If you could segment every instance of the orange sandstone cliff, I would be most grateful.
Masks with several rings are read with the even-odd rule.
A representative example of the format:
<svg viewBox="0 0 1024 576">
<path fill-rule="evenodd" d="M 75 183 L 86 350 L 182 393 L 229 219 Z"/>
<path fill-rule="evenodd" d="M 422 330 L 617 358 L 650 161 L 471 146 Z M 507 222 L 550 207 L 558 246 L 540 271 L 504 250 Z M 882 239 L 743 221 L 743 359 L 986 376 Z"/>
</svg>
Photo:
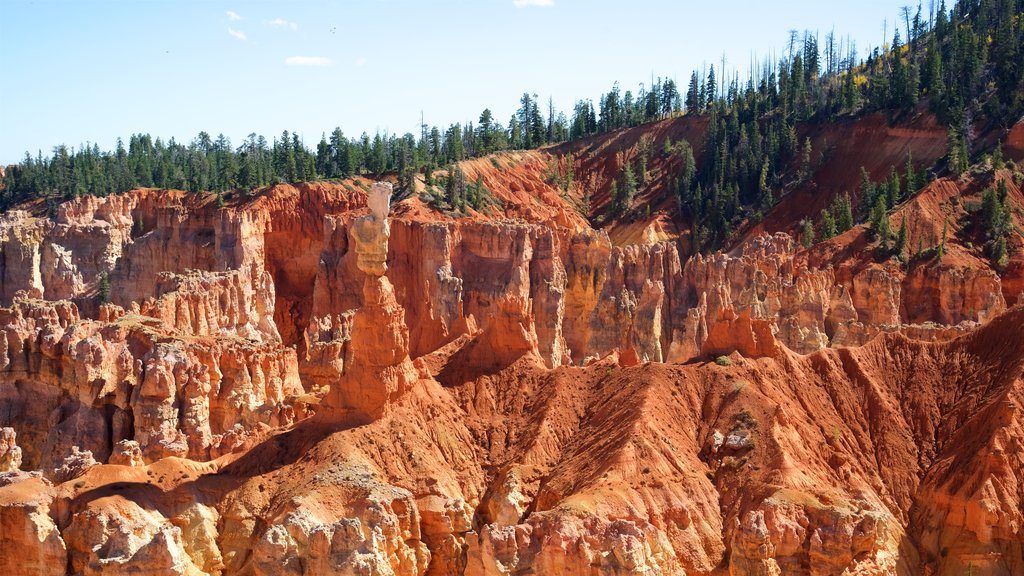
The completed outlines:
<svg viewBox="0 0 1024 576">
<path fill-rule="evenodd" d="M 804 251 L 785 233 L 753 234 L 732 251 L 693 256 L 667 228 L 597 230 L 543 174 L 562 157 L 551 149 L 467 162 L 466 173 L 485 182 L 499 204 L 488 213 L 442 214 L 415 197 L 390 203 L 390 185 L 365 181 L 281 185 L 219 208 L 210 196 L 154 189 L 66 202 L 54 220 L 12 210 L 0 222 L 0 572 L 43 574 L 908 574 L 1019 574 L 1024 572 L 1022 422 L 1024 344 L 1016 267 L 995 271 L 968 243 L 969 230 L 953 227 L 944 259 L 906 263 L 872 258 L 863 227 Z M 945 221 L 957 222 L 974 184 L 938 180 L 890 215 L 893 226 L 910 214 L 910 244 L 933 241 Z M 581 151 L 576 161 L 596 174 L 601 166 Z M 687 132 L 687 124 L 660 124 L 657 130 Z M 1013 199 L 1021 192 L 1005 172 Z"/>
</svg>

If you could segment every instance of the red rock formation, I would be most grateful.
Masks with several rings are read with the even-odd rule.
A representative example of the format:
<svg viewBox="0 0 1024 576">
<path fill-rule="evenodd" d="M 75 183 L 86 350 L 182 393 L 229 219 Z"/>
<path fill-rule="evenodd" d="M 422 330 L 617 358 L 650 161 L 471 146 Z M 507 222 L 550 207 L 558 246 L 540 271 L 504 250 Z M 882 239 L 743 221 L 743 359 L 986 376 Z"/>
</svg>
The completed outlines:
<svg viewBox="0 0 1024 576">
<path fill-rule="evenodd" d="M 404 309 L 397 303 L 392 285 L 385 276 L 390 228 L 387 216 L 392 188 L 390 184 L 376 183 L 370 193 L 368 202 L 371 213 L 356 220 L 352 226 L 357 269 L 364 275 L 362 306 L 354 315 L 352 330 L 363 336 L 353 342 L 351 348 L 352 368 L 331 385 L 326 398 L 324 415 L 328 420 L 359 424 L 381 419 L 387 408 L 395 403 L 418 378 L 409 356 L 408 334 Z"/>
<path fill-rule="evenodd" d="M 0 373 L 6 409 L 3 422 L 15 425 L 25 443 L 24 461 L 31 469 L 54 470 L 74 446 L 89 450 L 100 460 L 106 460 L 113 444 L 124 438 L 136 439 L 149 460 L 172 455 L 205 459 L 227 449 L 242 436 L 258 434 L 267 429 L 292 422 L 298 416 L 292 402 L 302 394 L 294 351 L 235 339 L 219 340 L 186 338 L 157 320 L 129 314 L 109 323 L 81 320 L 73 303 L 22 301 L 3 311 L 5 337 L 0 346 Z"/>
<path fill-rule="evenodd" d="M 533 152 L 497 157 L 513 171 L 502 173 L 487 159 L 466 164 L 504 204 L 467 219 L 438 214 L 414 197 L 390 207 L 383 189 L 365 194 L 366 182 L 281 186 L 219 209 L 209 196 L 151 190 L 66 203 L 54 222 L 15 212 L 0 220 L 0 302 L 0 424 L 17 432 L 0 436 L 0 467 L 11 468 L 19 445 L 25 471 L 0 474 L 0 552 L 25 549 L 25 565 L 36 571 L 178 573 L 585 574 L 957 574 L 968 568 L 1006 575 L 1021 571 L 1020 406 L 1024 350 L 1015 334 L 1024 312 L 1007 308 L 1002 281 L 962 239 L 951 240 L 948 257 L 932 264 L 876 260 L 860 227 L 811 251 L 798 251 L 789 235 L 757 236 L 733 252 L 686 258 L 677 243 L 649 235 L 640 245 L 614 245 L 607 232 L 593 230 L 544 177 L 550 154 Z M 961 186 L 940 184 L 900 210 L 921 216 L 910 237 L 926 238 Z M 110 278 L 110 303 L 99 302 L 98 278 Z M 635 233 L 623 226 L 612 235 L 619 240 Z"/>
<path fill-rule="evenodd" d="M 6 427 L 0 429 L 0 473 L 7 472 L 16 472 L 20 470 L 22 462 L 22 453 L 21 449 L 16 442 L 16 431 L 12 428 Z"/>
<path fill-rule="evenodd" d="M 0 570 L 7 574 L 66 575 L 68 558 L 66 545 L 56 524 L 52 518 L 53 488 L 38 478 L 30 478 L 3 489 L 0 498 L 0 548 L 4 553 L 0 555 Z"/>
</svg>

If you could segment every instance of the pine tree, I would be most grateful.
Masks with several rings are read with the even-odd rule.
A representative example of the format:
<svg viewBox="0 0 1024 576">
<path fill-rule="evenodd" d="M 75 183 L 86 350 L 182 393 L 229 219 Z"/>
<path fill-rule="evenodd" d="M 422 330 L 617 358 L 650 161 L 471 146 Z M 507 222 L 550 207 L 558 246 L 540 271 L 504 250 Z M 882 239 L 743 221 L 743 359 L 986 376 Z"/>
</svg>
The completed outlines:
<svg viewBox="0 0 1024 576">
<path fill-rule="evenodd" d="M 98 299 L 101 304 L 109 302 L 111 287 L 110 281 L 107 272 L 101 272 L 98 278 L 97 291 Z"/>
<path fill-rule="evenodd" d="M 452 164 L 448 170 L 448 178 L 445 188 L 445 198 L 453 211 L 464 212 L 466 205 L 466 195 L 467 185 L 465 175 L 461 168 L 458 164 Z"/>
<path fill-rule="evenodd" d="M 630 163 L 626 161 L 622 172 L 619 177 L 613 198 L 613 210 L 616 216 L 622 217 L 631 206 L 633 201 L 633 197 L 636 191 L 636 180 Z"/>
<path fill-rule="evenodd" d="M 943 257 L 945 252 L 946 240 L 948 232 L 948 219 L 944 221 L 942 235 L 941 240 L 936 250 L 936 255 L 939 262 Z"/>
<path fill-rule="evenodd" d="M 997 142 L 996 146 L 992 154 L 992 166 L 993 170 L 999 170 L 1003 168 L 1004 164 L 1003 153 L 1002 149 L 1001 142 Z"/>
<path fill-rule="evenodd" d="M 903 253 L 906 247 L 907 239 L 907 231 L 906 216 L 904 215 L 901 221 L 901 225 L 898 232 L 893 250 L 898 258 L 903 259 Z"/>
<path fill-rule="evenodd" d="M 875 185 L 871 180 L 869 174 L 863 166 L 861 168 L 861 183 L 860 187 L 861 191 L 861 202 L 865 211 L 868 211 L 875 206 L 877 189 Z"/>
<path fill-rule="evenodd" d="M 685 104 L 687 113 L 692 114 L 699 114 L 703 111 L 701 93 L 699 80 L 696 70 L 692 74 L 686 95 Z"/>
<path fill-rule="evenodd" d="M 879 241 L 883 247 L 886 247 L 892 236 L 892 232 L 888 216 L 886 212 L 885 198 L 879 197 L 876 201 L 871 211 L 870 215 L 869 226 L 874 235 L 875 239 Z"/>
<path fill-rule="evenodd" d="M 847 70 L 844 77 L 843 94 L 843 106 L 846 111 L 851 114 L 855 113 L 859 107 L 860 102 L 859 91 L 855 82 L 855 73 L 854 69 L 853 58 L 850 58 Z"/>
<path fill-rule="evenodd" d="M 295 182 L 297 177 L 297 169 L 295 155 L 292 146 L 292 139 L 288 131 L 286 130 L 282 132 L 281 140 L 275 147 L 275 155 L 278 159 L 278 164 L 276 167 L 277 175 L 287 182 Z"/>
<path fill-rule="evenodd" d="M 895 167 L 892 167 L 890 175 L 888 185 L 887 204 L 890 209 L 894 207 L 896 203 L 902 200 L 902 195 L 900 189 L 900 179 Z"/>
<path fill-rule="evenodd" d="M 806 180 L 810 175 L 812 151 L 812 144 L 810 138 L 806 137 L 804 144 L 801 159 L 800 180 Z"/>
<path fill-rule="evenodd" d="M 1002 219 L 1002 214 L 1003 210 L 1000 201 L 995 189 L 989 188 L 983 192 L 983 196 L 981 214 L 981 220 L 983 224 L 985 233 L 988 238 L 993 239 L 999 236 L 999 226 Z"/>
<path fill-rule="evenodd" d="M 913 166 L 912 151 L 908 150 L 907 158 L 905 168 L 906 190 L 906 196 L 909 197 L 915 193 L 919 189 L 921 185 L 917 180 L 917 175 Z"/>
<path fill-rule="evenodd" d="M 637 158 L 636 156 L 637 171 L 639 175 L 639 182 L 645 185 L 648 181 L 648 167 L 653 150 L 653 140 L 649 137 L 642 137 L 638 143 L 637 148 Z"/>
<path fill-rule="evenodd" d="M 496 150 L 495 143 L 495 133 L 496 131 L 495 124 L 491 110 L 488 108 L 483 111 L 479 118 L 478 129 L 477 127 L 480 143 L 480 154 L 488 154 Z"/>
<path fill-rule="evenodd" d="M 804 221 L 801 240 L 802 245 L 806 248 L 810 248 L 814 244 L 815 238 L 815 233 L 811 219 L 807 217 Z"/>
<path fill-rule="evenodd" d="M 830 210 L 824 209 L 821 212 L 822 225 L 821 240 L 827 240 L 832 238 L 837 234 L 836 222 Z"/>
<path fill-rule="evenodd" d="M 853 217 L 851 200 L 848 194 L 844 193 L 842 197 L 838 197 L 835 202 L 833 207 L 833 211 L 835 215 L 837 230 L 839 233 L 843 233 L 853 228 L 855 222 Z"/>
<path fill-rule="evenodd" d="M 767 157 L 762 164 L 758 183 L 759 199 L 759 203 L 762 210 L 767 210 L 773 205 L 774 200 L 771 188 L 769 182 L 769 165 Z"/>
<path fill-rule="evenodd" d="M 717 97 L 717 85 L 713 64 L 710 68 L 704 88 L 705 90 L 705 108 L 710 108 L 715 104 Z"/>
<path fill-rule="evenodd" d="M 692 147 L 685 139 L 677 144 L 678 152 L 680 159 L 680 168 L 678 176 L 678 188 L 680 197 L 691 189 L 697 172 Z"/>
<path fill-rule="evenodd" d="M 1006 236 L 1000 236 L 994 243 L 992 251 L 992 261 L 995 267 L 1001 270 L 1005 269 L 1009 263 L 1009 259 L 1007 245 Z"/>
<path fill-rule="evenodd" d="M 967 171 L 969 162 L 966 140 L 960 130 L 954 129 L 949 131 L 947 150 L 948 148 L 948 165 L 950 170 L 955 176 L 959 176 Z"/>
</svg>

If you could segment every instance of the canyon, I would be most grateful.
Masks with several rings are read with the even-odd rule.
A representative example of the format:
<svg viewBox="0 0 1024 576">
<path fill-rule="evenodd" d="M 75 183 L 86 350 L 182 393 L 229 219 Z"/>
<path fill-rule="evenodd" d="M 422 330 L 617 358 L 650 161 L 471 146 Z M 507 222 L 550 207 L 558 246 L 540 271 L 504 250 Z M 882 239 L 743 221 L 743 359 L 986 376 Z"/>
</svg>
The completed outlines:
<svg viewBox="0 0 1024 576">
<path fill-rule="evenodd" d="M 486 184 L 497 206 L 460 215 L 439 210 L 417 194 L 392 199 L 392 185 L 367 179 L 277 185 L 253 194 L 235 193 L 220 207 L 214 195 L 152 189 L 65 201 L 51 219 L 25 208 L 0 215 L 0 571 L 13 574 L 686 574 L 693 575 L 1018 574 L 1024 572 L 1024 416 L 1024 359 L 1021 240 L 1015 236 L 1010 266 L 996 270 L 969 241 L 968 206 L 989 183 L 1005 182 L 1012 205 L 1024 206 L 1019 182 L 1008 168 L 975 178 L 934 180 L 887 215 L 894 228 L 909 221 L 909 246 L 944 244 L 944 256 L 906 261 L 875 257 L 864 225 L 805 249 L 794 237 L 803 191 L 796 192 L 722 251 L 696 255 L 663 215 L 597 228 L 579 207 L 580 187 L 592 185 L 595 206 L 605 202 L 609 178 L 638 138 L 627 130 L 588 149 L 509 152 L 462 163 L 468 179 Z M 581 175 L 577 189 L 562 190 L 545 175 L 566 161 Z M 694 138 L 686 122 L 666 121 L 644 131 Z M 924 125 L 916 157 L 932 161 L 942 154 Z M 824 159 L 819 171 L 834 171 L 842 153 Z M 651 191 L 672 165 L 653 170 Z"/>
</svg>

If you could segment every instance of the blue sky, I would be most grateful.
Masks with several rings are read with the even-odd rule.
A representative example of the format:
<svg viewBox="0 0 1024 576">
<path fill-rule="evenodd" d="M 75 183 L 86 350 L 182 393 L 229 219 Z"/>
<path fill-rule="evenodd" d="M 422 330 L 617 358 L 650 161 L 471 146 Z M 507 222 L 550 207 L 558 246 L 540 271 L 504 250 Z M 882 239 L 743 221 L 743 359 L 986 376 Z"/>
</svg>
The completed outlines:
<svg viewBox="0 0 1024 576">
<path fill-rule="evenodd" d="M 616 81 L 629 90 L 655 76 L 674 77 L 683 91 L 693 68 L 727 59 L 727 68 L 745 70 L 752 54 L 782 53 L 791 29 L 818 31 L 822 40 L 829 30 L 855 39 L 861 55 L 891 34 L 904 0 L 846 2 L 741 0 L 702 2 L 662 0 L 367 0 L 258 1 L 184 0 L 173 1 L 8 0 L 0 11 L 0 44 L 4 63 L 0 94 L 0 163 L 18 162 L 27 150 L 49 154 L 55 144 L 97 142 L 103 150 L 113 148 L 117 137 L 143 132 L 187 142 L 200 131 L 229 136 L 236 147 L 250 131 L 272 138 L 285 130 L 300 132 L 309 147 L 337 125 L 350 137 L 365 132 L 417 133 L 421 110 L 430 125 L 474 121 L 487 106 L 506 125 L 523 92 L 536 93 L 544 103 L 551 96 L 560 110 L 569 111 L 576 98 L 596 98 Z"/>
</svg>

